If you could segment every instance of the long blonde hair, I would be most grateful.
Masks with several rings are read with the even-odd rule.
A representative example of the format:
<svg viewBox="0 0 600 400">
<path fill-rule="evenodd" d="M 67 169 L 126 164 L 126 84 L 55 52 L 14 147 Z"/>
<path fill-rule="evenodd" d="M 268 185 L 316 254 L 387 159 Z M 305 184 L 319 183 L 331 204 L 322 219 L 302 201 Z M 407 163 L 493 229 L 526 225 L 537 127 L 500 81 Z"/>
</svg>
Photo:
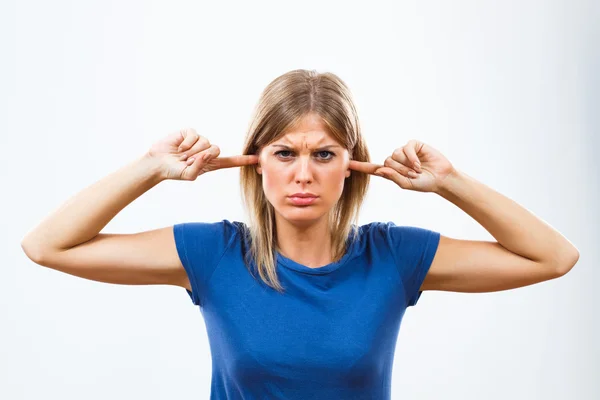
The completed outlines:
<svg viewBox="0 0 600 400">
<path fill-rule="evenodd" d="M 369 152 L 361 132 L 357 111 L 349 88 L 339 77 L 330 72 L 320 73 L 314 70 L 297 69 L 288 72 L 276 78 L 264 89 L 256 106 L 246 136 L 242 154 L 257 154 L 262 147 L 269 144 L 283 135 L 284 131 L 293 126 L 308 114 L 314 113 L 320 116 L 332 136 L 346 148 L 353 160 L 370 162 Z M 274 207 L 268 202 L 262 187 L 262 178 L 254 165 L 240 167 L 240 185 L 244 205 L 249 215 L 250 221 L 245 237 L 251 245 L 245 255 L 247 265 L 255 264 L 262 280 L 269 286 L 281 292 L 283 289 L 276 275 L 275 254 L 278 250 Z M 370 175 L 354 172 L 346 179 L 341 197 L 329 213 L 329 227 L 332 234 L 332 250 L 334 261 L 338 261 L 345 254 L 347 238 L 356 239 L 359 211 L 367 191 Z"/>
</svg>

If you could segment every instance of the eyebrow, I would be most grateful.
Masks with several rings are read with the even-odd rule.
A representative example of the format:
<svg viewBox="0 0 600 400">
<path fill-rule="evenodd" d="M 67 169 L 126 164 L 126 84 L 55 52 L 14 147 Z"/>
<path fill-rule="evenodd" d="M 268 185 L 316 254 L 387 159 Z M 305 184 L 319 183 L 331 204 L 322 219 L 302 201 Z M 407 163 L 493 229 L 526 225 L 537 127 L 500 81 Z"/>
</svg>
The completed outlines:
<svg viewBox="0 0 600 400">
<path fill-rule="evenodd" d="M 332 148 L 339 148 L 342 146 L 331 144 L 333 145 L 327 145 L 314 149 L 316 150 L 320 150 Z M 286 145 L 278 144 L 276 144 L 271 146 L 276 147 L 287 149 L 290 150 L 294 150 L 294 148 Z"/>
</svg>

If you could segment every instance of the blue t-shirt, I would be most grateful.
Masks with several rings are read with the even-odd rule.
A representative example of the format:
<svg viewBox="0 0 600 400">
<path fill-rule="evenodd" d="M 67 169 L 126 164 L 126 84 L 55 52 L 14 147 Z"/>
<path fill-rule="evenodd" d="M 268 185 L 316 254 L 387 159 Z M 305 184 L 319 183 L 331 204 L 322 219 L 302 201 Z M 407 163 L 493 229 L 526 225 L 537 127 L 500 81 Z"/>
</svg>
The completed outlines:
<svg viewBox="0 0 600 400">
<path fill-rule="evenodd" d="M 174 225 L 174 236 L 178 253 L 190 280 L 192 291 L 187 291 L 194 304 L 199 306 L 204 319 L 212 357 L 211 399 L 345 399 L 389 399 L 391 395 L 391 375 L 396 342 L 402 318 L 407 307 L 415 305 L 421 294 L 419 289 L 433 260 L 441 234 L 422 228 L 375 222 L 360 226 L 358 240 L 348 240 L 347 252 L 339 261 L 317 268 L 307 267 L 276 253 L 277 275 L 285 291 L 281 294 L 262 282 L 253 263 L 254 278 L 244 263 L 244 253 L 248 248 L 244 223 L 224 220 L 220 222 L 191 222 Z"/>
</svg>

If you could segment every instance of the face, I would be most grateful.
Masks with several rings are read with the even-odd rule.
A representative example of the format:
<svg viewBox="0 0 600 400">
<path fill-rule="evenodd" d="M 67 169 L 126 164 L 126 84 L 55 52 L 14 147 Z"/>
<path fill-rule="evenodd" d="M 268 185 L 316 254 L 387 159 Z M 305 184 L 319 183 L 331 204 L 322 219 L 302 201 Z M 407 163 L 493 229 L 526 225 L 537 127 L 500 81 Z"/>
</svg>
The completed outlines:
<svg viewBox="0 0 600 400">
<path fill-rule="evenodd" d="M 307 116 L 296 126 L 280 138 L 260 150 L 257 172 L 262 175 L 263 191 L 278 215 L 293 223 L 304 223 L 316 221 L 327 215 L 330 210 L 340 198 L 343 190 L 345 179 L 350 176 L 349 161 L 349 152 L 327 132 L 327 128 L 318 115 L 311 114 Z M 292 196 L 297 193 L 308 193 L 317 196 L 312 199 L 299 199 Z"/>
</svg>

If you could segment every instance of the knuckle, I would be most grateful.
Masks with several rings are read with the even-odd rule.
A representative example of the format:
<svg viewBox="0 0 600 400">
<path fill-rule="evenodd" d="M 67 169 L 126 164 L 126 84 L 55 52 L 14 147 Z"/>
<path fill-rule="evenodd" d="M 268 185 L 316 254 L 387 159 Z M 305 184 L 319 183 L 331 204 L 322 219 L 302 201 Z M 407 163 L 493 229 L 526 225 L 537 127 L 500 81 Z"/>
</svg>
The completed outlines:
<svg viewBox="0 0 600 400">
<path fill-rule="evenodd" d="M 199 136 L 198 138 L 198 142 L 200 146 L 204 149 L 205 149 L 210 147 L 210 143 L 208 139 L 202 136 Z"/>
<path fill-rule="evenodd" d="M 187 138 L 189 135 L 189 129 L 187 128 L 183 128 L 179 130 L 180 135 L 184 138 Z"/>
</svg>

